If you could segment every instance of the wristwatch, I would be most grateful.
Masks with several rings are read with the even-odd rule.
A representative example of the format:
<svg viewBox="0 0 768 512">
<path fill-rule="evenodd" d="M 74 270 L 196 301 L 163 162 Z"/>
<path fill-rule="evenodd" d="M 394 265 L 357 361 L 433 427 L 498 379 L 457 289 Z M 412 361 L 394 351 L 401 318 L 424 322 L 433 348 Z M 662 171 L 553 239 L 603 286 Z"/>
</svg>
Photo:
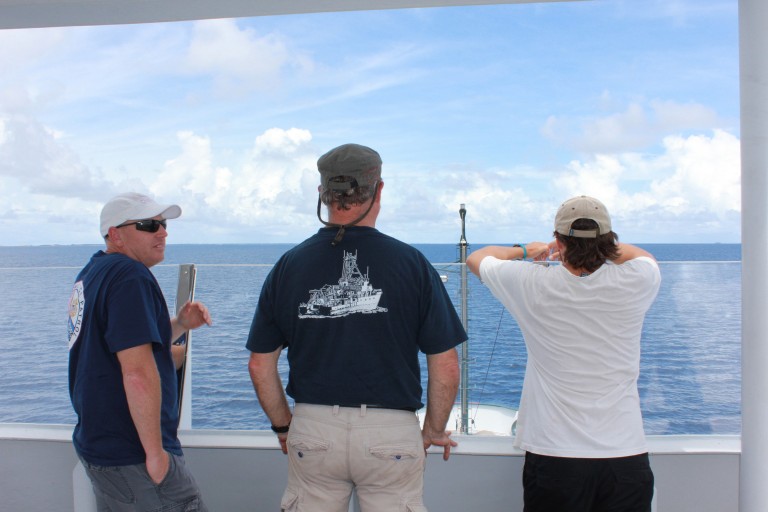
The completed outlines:
<svg viewBox="0 0 768 512">
<path fill-rule="evenodd" d="M 288 432 L 290 427 L 290 423 L 287 425 L 283 426 L 279 426 L 271 425 L 271 429 L 274 433 L 279 434 Z"/>
</svg>

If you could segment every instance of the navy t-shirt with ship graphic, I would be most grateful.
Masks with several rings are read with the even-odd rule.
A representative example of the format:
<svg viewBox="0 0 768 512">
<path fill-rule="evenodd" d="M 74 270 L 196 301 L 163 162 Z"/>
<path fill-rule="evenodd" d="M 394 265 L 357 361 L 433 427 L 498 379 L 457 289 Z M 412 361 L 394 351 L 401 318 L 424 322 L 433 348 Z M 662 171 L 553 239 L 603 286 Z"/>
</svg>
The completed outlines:
<svg viewBox="0 0 768 512">
<path fill-rule="evenodd" d="M 468 338 L 437 272 L 420 251 L 373 228 L 356 226 L 348 228 L 341 242 L 334 246 L 330 245 L 337 232 L 337 228 L 324 228 L 282 256 L 264 282 L 246 346 L 251 352 L 268 353 L 287 346 L 290 370 L 286 392 L 298 403 L 334 405 L 375 405 L 380 407 L 418 409 L 423 406 L 418 352 L 437 354 L 453 348 Z"/>
</svg>

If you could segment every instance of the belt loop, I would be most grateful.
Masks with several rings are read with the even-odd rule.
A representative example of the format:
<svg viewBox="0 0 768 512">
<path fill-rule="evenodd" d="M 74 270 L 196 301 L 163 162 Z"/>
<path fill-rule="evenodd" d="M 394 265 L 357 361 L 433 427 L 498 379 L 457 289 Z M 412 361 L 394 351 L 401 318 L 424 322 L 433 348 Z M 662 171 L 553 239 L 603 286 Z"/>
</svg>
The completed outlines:
<svg viewBox="0 0 768 512">
<path fill-rule="evenodd" d="M 366 415 L 367 410 L 367 406 L 366 404 L 362 404 L 360 407 L 360 417 L 365 417 Z"/>
<path fill-rule="evenodd" d="M 333 416 L 338 416 L 340 406 L 338 405 L 334 405 L 333 408 L 332 412 Z"/>
</svg>

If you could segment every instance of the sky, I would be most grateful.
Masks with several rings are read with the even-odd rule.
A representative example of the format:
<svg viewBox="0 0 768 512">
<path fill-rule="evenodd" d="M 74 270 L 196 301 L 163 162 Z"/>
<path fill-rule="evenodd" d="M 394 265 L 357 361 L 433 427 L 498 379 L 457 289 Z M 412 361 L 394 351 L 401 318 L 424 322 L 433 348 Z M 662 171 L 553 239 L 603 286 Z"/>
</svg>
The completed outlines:
<svg viewBox="0 0 768 512">
<path fill-rule="evenodd" d="M 337 145 L 352 142 L 372 147 L 382 155 L 384 189 L 377 229 L 410 243 L 454 243 L 460 238 L 459 205 L 466 204 L 466 236 L 470 244 L 550 241 L 556 208 L 569 197 L 586 193 L 605 202 L 621 241 L 633 243 L 740 243 L 740 164 L 737 0 L 599 0 L 595 1 L 329 13 L 114 26 L 0 30 L 0 245 L 100 244 L 99 213 L 104 203 L 119 192 L 136 191 L 182 207 L 182 217 L 169 222 L 169 243 L 295 243 L 317 231 L 317 158 Z"/>
</svg>

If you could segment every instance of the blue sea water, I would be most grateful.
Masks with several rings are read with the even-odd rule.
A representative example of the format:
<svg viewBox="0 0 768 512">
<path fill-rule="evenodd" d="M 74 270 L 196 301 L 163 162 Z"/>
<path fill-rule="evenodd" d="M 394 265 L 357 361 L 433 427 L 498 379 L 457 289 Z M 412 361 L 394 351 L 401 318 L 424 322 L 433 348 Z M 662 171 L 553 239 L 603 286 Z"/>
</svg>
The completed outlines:
<svg viewBox="0 0 768 512">
<path fill-rule="evenodd" d="M 647 434 L 739 434 L 740 428 L 741 247 L 737 244 L 643 244 L 659 260 L 663 280 L 658 298 L 647 315 L 643 335 L 639 390 Z M 0 281 L 5 299 L 0 306 L 4 327 L 0 332 L 0 422 L 75 423 L 67 388 L 67 359 L 66 328 L 67 304 L 73 280 L 86 261 L 100 246 L 65 246 L 0 247 Z M 179 263 L 194 263 L 198 266 L 196 298 L 206 303 L 214 316 L 214 326 L 201 328 L 193 333 L 193 428 L 265 429 L 269 424 L 259 406 L 247 373 L 248 353 L 244 345 L 261 286 L 270 266 L 292 244 L 192 245 L 168 245 L 165 262 L 153 268 L 172 309 Z M 474 276 L 469 276 L 470 402 L 518 407 L 526 359 L 523 341 L 515 322 Z M 453 244 L 415 244 L 447 279 L 446 287 L 458 305 L 459 268 L 457 247 Z M 284 357 L 280 369 L 285 375 L 286 367 Z"/>
</svg>

